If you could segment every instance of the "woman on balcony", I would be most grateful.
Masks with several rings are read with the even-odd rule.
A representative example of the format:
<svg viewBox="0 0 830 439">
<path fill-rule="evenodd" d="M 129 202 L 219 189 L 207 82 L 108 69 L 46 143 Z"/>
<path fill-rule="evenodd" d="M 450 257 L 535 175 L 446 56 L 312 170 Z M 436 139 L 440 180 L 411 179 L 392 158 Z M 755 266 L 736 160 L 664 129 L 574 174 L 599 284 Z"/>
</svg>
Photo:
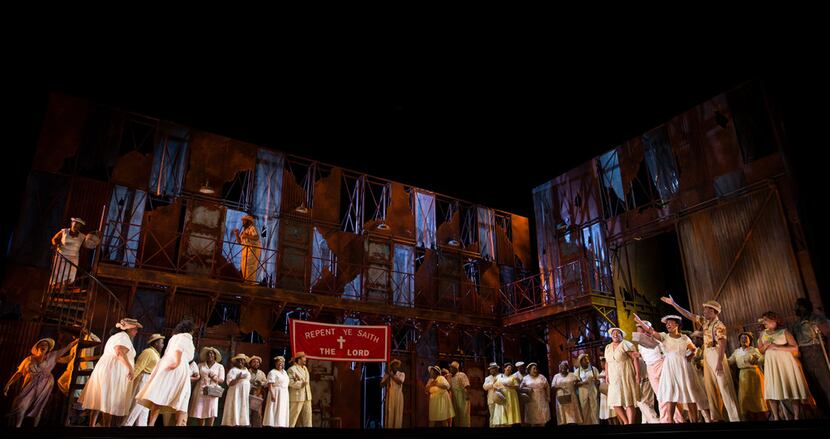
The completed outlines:
<svg viewBox="0 0 830 439">
<path fill-rule="evenodd" d="M 639 355 L 632 343 L 623 339 L 625 333 L 619 328 L 611 328 L 608 332 L 613 341 L 605 349 L 606 367 L 606 373 L 608 384 L 607 404 L 614 409 L 618 419 L 624 424 L 631 424 L 634 419 L 636 403 L 639 399 Z"/>
<path fill-rule="evenodd" d="M 153 427 L 160 412 L 176 414 L 176 426 L 186 426 L 187 412 L 191 391 L 191 372 L 189 364 L 193 357 L 195 349 L 193 342 L 192 333 L 194 329 L 194 323 L 189 320 L 184 320 L 177 325 L 164 353 L 146 384 L 135 398 L 137 402 L 150 409 L 148 425 Z"/>
<path fill-rule="evenodd" d="M 76 268 L 79 263 L 79 255 L 80 249 L 85 240 L 86 236 L 80 232 L 81 226 L 86 224 L 81 218 L 71 218 L 71 223 L 70 228 L 64 228 L 57 232 L 51 240 L 51 245 L 59 255 L 55 255 L 52 274 L 50 280 L 51 285 L 65 284 L 69 285 L 73 284 L 76 276 Z M 62 259 L 66 258 L 69 262 Z"/>
<path fill-rule="evenodd" d="M 255 226 L 254 217 L 250 215 L 246 215 L 241 218 L 243 228 L 241 232 L 237 229 L 233 229 L 233 233 L 236 238 L 238 243 L 242 245 L 241 258 L 241 270 L 243 279 L 245 283 L 257 283 L 260 264 L 261 248 L 261 243 L 259 235 Z"/>
<path fill-rule="evenodd" d="M 131 392 L 130 387 L 134 377 L 134 362 L 136 355 L 132 340 L 142 326 L 137 320 L 130 318 L 124 318 L 115 326 L 119 331 L 109 337 L 99 360 L 78 399 L 84 410 L 90 410 L 90 426 L 95 427 L 100 413 L 103 413 L 103 426 L 110 427 L 111 416 L 126 416 L 131 406 L 130 396 Z"/>
<path fill-rule="evenodd" d="M 12 384 L 22 377 L 23 381 L 22 388 L 12 403 L 9 415 L 15 418 L 15 427 L 21 427 L 24 417 L 31 417 L 35 420 L 33 425 L 37 427 L 43 411 L 51 395 L 55 380 L 52 371 L 58 358 L 62 356 L 78 343 L 78 338 L 66 346 L 56 351 L 54 350 L 55 342 L 52 338 L 44 338 L 37 341 L 31 349 L 31 355 L 23 360 L 4 388 L 4 396 L 6 396 Z"/>
</svg>

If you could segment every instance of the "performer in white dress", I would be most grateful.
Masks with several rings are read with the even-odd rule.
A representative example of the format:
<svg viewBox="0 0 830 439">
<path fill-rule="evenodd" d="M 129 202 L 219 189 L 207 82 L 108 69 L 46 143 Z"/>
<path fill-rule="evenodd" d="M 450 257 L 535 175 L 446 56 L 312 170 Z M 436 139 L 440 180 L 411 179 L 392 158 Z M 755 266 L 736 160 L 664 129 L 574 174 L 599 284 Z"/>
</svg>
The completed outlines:
<svg viewBox="0 0 830 439">
<path fill-rule="evenodd" d="M 191 391 L 191 376 L 190 363 L 193 358 L 195 351 L 192 334 L 194 330 L 194 323 L 189 320 L 184 320 L 177 325 L 164 353 L 143 389 L 136 395 L 135 400 L 150 410 L 148 425 L 154 425 L 160 412 L 163 413 L 176 414 L 175 426 L 185 426 L 187 421 L 187 412 Z"/>
<path fill-rule="evenodd" d="M 660 343 L 663 354 L 663 361 L 657 394 L 657 399 L 667 404 L 668 413 L 663 417 L 671 424 L 674 419 L 674 411 L 678 404 L 682 404 L 688 409 L 691 422 L 698 422 L 698 404 L 707 398 L 698 385 L 695 376 L 696 372 L 689 360 L 694 354 L 696 347 L 688 337 L 680 333 L 681 317 L 676 315 L 667 315 L 660 320 L 665 324 L 668 333 L 656 332 L 653 328 L 643 325 L 647 333 Z M 642 321 L 635 315 L 634 317 L 638 324 L 642 325 Z"/>
<path fill-rule="evenodd" d="M 200 377 L 198 381 L 194 387 L 189 409 L 189 416 L 196 419 L 200 426 L 213 426 L 215 418 L 218 416 L 218 408 L 219 396 L 212 396 L 206 393 L 208 387 L 220 387 L 225 381 L 225 367 L 221 364 L 222 358 L 221 353 L 215 347 L 203 347 L 200 352 L 200 362 L 198 365 L 198 370 Z"/>
<path fill-rule="evenodd" d="M 286 359 L 282 356 L 278 356 L 274 358 L 275 364 L 275 368 L 270 371 L 267 377 L 267 388 L 265 408 L 265 413 L 263 419 L 263 426 L 278 427 L 289 427 L 289 395 L 288 388 L 290 380 L 285 369 Z"/>
<path fill-rule="evenodd" d="M 551 382 L 551 386 L 555 396 L 556 402 L 557 425 L 574 424 L 578 424 L 582 423 L 581 413 L 576 389 L 579 379 L 574 373 L 570 372 L 570 364 L 566 361 L 562 361 L 559 365 L 559 373 L 552 377 Z"/>
<path fill-rule="evenodd" d="M 550 387 L 548 381 L 545 376 L 541 375 L 537 363 L 531 362 L 527 368 L 529 374 L 525 375 L 520 386 L 520 391 L 524 391 L 530 396 L 529 401 L 525 404 L 524 419 L 524 423 L 533 426 L 544 426 L 550 419 Z"/>
<path fill-rule="evenodd" d="M 763 314 L 761 320 L 765 327 L 759 338 L 758 346 L 760 353 L 764 355 L 764 397 L 767 401 L 773 421 L 781 419 L 780 406 L 783 401 L 789 401 L 795 421 L 801 419 L 802 406 L 806 404 L 813 405 L 813 400 L 801 364 L 797 358 L 798 352 L 798 346 L 793 335 L 783 327 L 780 317 L 771 310 Z"/>
<path fill-rule="evenodd" d="M 79 263 L 80 248 L 84 243 L 87 237 L 80 230 L 81 226 L 86 224 L 81 218 L 71 218 L 71 227 L 62 229 L 55 234 L 51 240 L 52 247 L 62 256 L 71 262 L 71 264 L 64 261 L 56 254 L 53 262 L 52 273 L 50 280 L 50 285 L 65 284 L 69 285 L 73 284 L 76 276 L 76 267 Z"/>
<path fill-rule="evenodd" d="M 110 336 L 105 345 L 103 352 L 79 397 L 78 401 L 85 410 L 91 410 L 90 417 L 90 426 L 96 426 L 99 413 L 103 413 L 103 425 L 109 428 L 111 421 L 111 416 L 126 416 L 131 406 L 131 388 L 134 372 L 134 363 L 136 352 L 133 346 L 132 340 L 142 326 L 136 319 L 124 318 L 116 326 L 120 331 Z"/>
<path fill-rule="evenodd" d="M 599 423 L 599 395 L 600 373 L 597 368 L 590 364 L 590 358 L 587 353 L 579 354 L 578 361 L 579 367 L 575 370 L 575 374 L 579 377 L 580 381 L 577 385 L 578 389 L 579 402 L 583 425 L 595 425 Z"/>
<path fill-rule="evenodd" d="M 246 367 L 248 357 L 244 354 L 238 354 L 230 360 L 234 367 L 229 370 L 226 376 L 226 382 L 228 387 L 224 404 L 223 416 L 221 426 L 250 426 L 249 411 L 250 379 L 251 374 Z"/>
</svg>

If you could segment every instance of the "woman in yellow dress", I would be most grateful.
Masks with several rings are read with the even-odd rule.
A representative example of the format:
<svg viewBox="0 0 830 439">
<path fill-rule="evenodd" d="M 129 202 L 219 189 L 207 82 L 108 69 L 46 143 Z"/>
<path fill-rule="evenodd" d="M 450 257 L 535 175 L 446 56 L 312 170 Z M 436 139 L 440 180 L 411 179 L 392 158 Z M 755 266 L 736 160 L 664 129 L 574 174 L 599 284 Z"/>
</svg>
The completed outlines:
<svg viewBox="0 0 830 439">
<path fill-rule="evenodd" d="M 432 366 L 429 368 L 430 378 L 426 385 L 426 392 L 430 395 L 429 400 L 429 419 L 431 427 L 439 426 L 444 427 L 448 427 L 451 419 L 455 415 L 449 392 L 450 386 L 449 382 L 441 375 L 441 369 L 437 366 Z"/>
<path fill-rule="evenodd" d="M 728 359 L 729 363 L 736 365 L 739 369 L 739 383 L 738 396 L 739 410 L 744 420 L 766 420 L 768 407 L 763 395 L 764 387 L 764 376 L 759 365 L 763 364 L 763 356 L 757 348 L 752 346 L 753 336 L 752 332 L 742 332 L 739 336 L 740 347 L 735 350 Z"/>
</svg>

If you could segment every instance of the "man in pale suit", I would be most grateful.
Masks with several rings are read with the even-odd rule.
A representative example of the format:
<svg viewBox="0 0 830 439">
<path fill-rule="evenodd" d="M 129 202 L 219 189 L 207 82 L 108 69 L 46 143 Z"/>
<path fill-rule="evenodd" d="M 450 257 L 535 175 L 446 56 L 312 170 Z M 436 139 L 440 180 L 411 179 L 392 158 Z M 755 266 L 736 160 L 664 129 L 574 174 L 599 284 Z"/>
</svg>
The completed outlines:
<svg viewBox="0 0 830 439">
<path fill-rule="evenodd" d="M 492 427 L 493 425 L 492 421 L 496 403 L 496 398 L 495 394 L 496 390 L 497 377 L 499 370 L 499 365 L 493 361 L 488 367 L 490 375 L 486 377 L 483 384 L 483 388 L 487 393 L 487 401 L 490 415 L 489 426 Z"/>
<path fill-rule="evenodd" d="M 306 364 L 306 357 L 304 352 L 298 352 L 292 359 L 293 365 L 288 369 L 287 374 L 289 378 L 289 427 L 312 427 L 312 397 L 310 385 L 310 376 Z"/>
</svg>

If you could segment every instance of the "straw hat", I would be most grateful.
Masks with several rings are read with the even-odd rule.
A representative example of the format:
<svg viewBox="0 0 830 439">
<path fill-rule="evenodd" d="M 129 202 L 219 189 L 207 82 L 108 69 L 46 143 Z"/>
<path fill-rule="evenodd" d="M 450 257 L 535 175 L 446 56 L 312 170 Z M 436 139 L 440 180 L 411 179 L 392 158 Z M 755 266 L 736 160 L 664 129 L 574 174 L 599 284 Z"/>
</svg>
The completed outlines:
<svg viewBox="0 0 830 439">
<path fill-rule="evenodd" d="M 76 222 L 80 224 L 81 225 L 86 225 L 85 221 L 83 219 L 75 217 L 73 217 L 72 219 L 71 217 L 71 222 Z"/>
<path fill-rule="evenodd" d="M 710 300 L 703 303 L 703 307 L 705 308 L 707 307 L 712 309 L 719 313 L 721 312 L 722 308 L 720 304 L 716 301 L 714 300 Z"/>
<path fill-rule="evenodd" d="M 156 334 L 152 334 L 150 338 L 146 341 L 147 345 L 149 345 L 160 339 L 164 339 L 167 337 L 160 335 L 162 334 L 154 333 Z"/>
<path fill-rule="evenodd" d="M 207 352 L 213 352 L 215 356 L 215 361 L 220 364 L 222 360 L 222 356 L 219 350 L 213 347 L 203 347 L 200 352 L 200 359 L 203 363 L 207 361 Z"/>
<path fill-rule="evenodd" d="M 396 365 L 396 366 L 400 367 L 401 365 L 401 361 L 398 359 L 394 359 L 390 361 L 390 366 Z"/>
<path fill-rule="evenodd" d="M 122 319 L 121 318 L 120 322 L 115 325 L 118 329 L 125 330 L 136 328 L 143 328 L 143 325 L 133 318 L 126 317 Z"/>
<path fill-rule="evenodd" d="M 681 317 L 677 315 L 667 315 L 661 318 L 661 322 L 665 324 L 667 321 L 668 320 L 674 320 L 678 322 L 678 323 L 682 322 L 682 317 Z"/>
<path fill-rule="evenodd" d="M 46 342 L 48 345 L 47 353 L 53 350 L 55 345 L 55 340 L 51 338 L 41 338 L 32 346 L 31 351 L 32 355 L 36 355 L 38 352 L 37 353 L 37 348 L 40 343 Z"/>
<path fill-rule="evenodd" d="M 235 361 L 240 359 L 247 363 L 249 359 L 244 353 L 240 353 L 231 358 L 231 362 L 235 362 Z"/>
<path fill-rule="evenodd" d="M 612 332 L 616 330 L 620 332 L 623 338 L 627 336 L 627 333 L 623 330 L 621 328 L 615 327 L 613 327 L 608 329 L 607 333 L 609 336 L 610 337 L 612 333 Z"/>
</svg>

